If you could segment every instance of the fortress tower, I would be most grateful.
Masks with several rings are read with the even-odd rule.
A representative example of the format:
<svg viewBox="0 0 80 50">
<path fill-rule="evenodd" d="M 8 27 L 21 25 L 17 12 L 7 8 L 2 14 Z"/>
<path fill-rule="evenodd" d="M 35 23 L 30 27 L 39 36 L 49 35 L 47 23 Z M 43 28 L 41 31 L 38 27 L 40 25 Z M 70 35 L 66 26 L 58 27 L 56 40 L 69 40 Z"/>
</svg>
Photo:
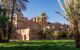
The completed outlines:
<svg viewBox="0 0 80 50">
<path fill-rule="evenodd" d="M 41 27 L 41 29 L 42 31 L 45 26 L 46 28 L 47 21 L 47 17 L 46 13 L 42 12 L 39 16 L 32 18 L 32 20 L 39 23 Z"/>
</svg>

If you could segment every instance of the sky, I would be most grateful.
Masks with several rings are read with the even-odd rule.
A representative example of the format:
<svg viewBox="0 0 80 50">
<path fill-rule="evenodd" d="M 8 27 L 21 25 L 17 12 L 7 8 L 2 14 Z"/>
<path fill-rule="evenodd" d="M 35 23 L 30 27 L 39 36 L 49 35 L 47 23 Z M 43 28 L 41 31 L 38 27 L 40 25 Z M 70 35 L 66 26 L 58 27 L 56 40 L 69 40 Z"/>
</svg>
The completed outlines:
<svg viewBox="0 0 80 50">
<path fill-rule="evenodd" d="M 24 16 L 29 18 L 30 19 L 34 17 L 38 16 L 42 13 L 40 12 L 45 12 L 48 17 L 48 22 L 52 22 L 53 23 L 58 22 L 64 24 L 64 23 L 67 24 L 68 23 L 66 19 L 63 17 L 54 12 L 54 10 L 56 10 L 64 14 L 64 13 L 61 9 L 57 1 L 58 0 L 29 0 L 29 3 L 27 3 L 26 7 L 27 5 L 27 10 L 23 12 L 23 14 Z M 63 2 L 63 1 L 62 0 L 62 2 Z"/>
</svg>

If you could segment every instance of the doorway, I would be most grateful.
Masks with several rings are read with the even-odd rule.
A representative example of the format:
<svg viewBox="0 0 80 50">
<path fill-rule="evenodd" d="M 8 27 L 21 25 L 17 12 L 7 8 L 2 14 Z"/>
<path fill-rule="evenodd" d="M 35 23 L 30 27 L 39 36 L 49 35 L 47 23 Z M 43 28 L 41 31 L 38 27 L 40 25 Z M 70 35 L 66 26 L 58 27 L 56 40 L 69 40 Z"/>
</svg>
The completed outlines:
<svg viewBox="0 0 80 50">
<path fill-rule="evenodd" d="M 26 40 L 26 35 L 24 35 L 24 40 Z"/>
</svg>

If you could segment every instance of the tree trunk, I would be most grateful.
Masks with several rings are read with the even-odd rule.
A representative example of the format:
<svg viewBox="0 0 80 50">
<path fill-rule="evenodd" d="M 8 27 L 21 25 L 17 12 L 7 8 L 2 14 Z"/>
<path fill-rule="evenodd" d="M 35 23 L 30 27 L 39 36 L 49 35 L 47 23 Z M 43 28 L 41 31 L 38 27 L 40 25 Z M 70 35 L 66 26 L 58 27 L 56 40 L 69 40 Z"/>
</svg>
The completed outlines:
<svg viewBox="0 0 80 50">
<path fill-rule="evenodd" d="M 14 11 L 15 0 L 13 0 L 13 3 L 11 15 L 11 20 L 8 31 L 8 37 L 7 41 L 11 40 L 10 39 L 10 35 L 12 34 L 13 23 L 13 19 Z"/>
<path fill-rule="evenodd" d="M 77 48 L 80 47 L 80 35 L 78 26 L 78 22 L 74 22 L 74 33 L 75 43 Z"/>
</svg>

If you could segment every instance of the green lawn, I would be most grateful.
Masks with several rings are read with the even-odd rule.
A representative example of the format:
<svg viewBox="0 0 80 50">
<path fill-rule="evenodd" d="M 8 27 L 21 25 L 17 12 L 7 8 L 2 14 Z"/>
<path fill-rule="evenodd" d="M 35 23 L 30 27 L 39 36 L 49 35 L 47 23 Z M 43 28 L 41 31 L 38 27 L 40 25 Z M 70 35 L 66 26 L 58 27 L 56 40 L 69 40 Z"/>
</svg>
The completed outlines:
<svg viewBox="0 0 80 50">
<path fill-rule="evenodd" d="M 74 40 L 33 40 L 29 41 L 23 41 L 19 42 L 21 41 L 14 42 L 4 43 L 0 43 L 0 50 L 80 50 L 79 48 L 75 48 Z"/>
</svg>

